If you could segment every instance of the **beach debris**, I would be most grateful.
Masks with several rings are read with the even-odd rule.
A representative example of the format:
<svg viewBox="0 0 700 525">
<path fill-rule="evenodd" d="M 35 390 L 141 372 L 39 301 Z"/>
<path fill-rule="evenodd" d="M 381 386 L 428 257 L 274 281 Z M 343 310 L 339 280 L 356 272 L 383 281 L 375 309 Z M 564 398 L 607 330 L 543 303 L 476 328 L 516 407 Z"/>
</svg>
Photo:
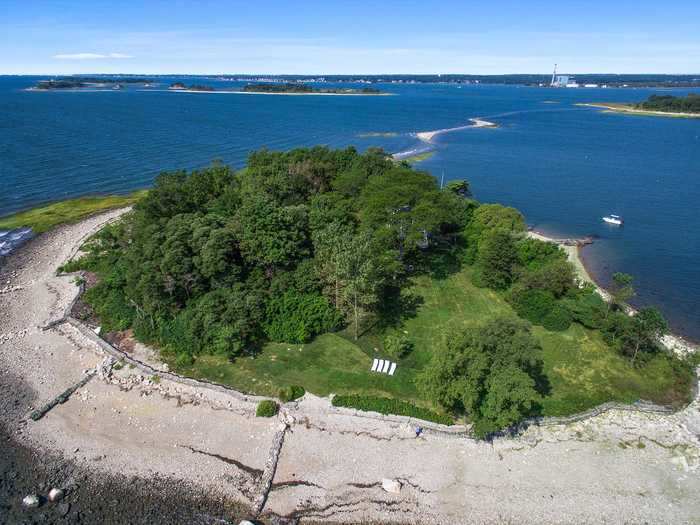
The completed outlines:
<svg viewBox="0 0 700 525">
<path fill-rule="evenodd" d="M 63 497 L 65 492 L 61 489 L 53 488 L 49 491 L 48 496 L 48 500 L 52 502 L 56 502 L 60 501 Z"/>
<path fill-rule="evenodd" d="M 23 290 L 25 288 L 22 286 L 17 285 L 19 286 L 6 286 L 2 288 L 0 288 L 0 294 L 5 294 Z"/>
<path fill-rule="evenodd" d="M 280 423 L 278 426 L 278 430 L 273 437 L 272 443 L 268 455 L 263 472 L 258 483 L 259 491 L 258 495 L 254 499 L 252 509 L 253 515 L 257 517 L 262 511 L 265 505 L 269 493 L 272 486 L 272 482 L 275 474 L 279 457 L 284 440 L 285 434 L 288 428 L 286 424 Z"/>
<path fill-rule="evenodd" d="M 57 405 L 66 402 L 74 392 L 81 388 L 91 380 L 96 374 L 98 370 L 91 370 L 86 373 L 86 376 L 77 383 L 67 389 L 50 401 L 38 409 L 31 412 L 30 417 L 32 420 L 37 421 L 43 417 L 43 416 Z"/>
<path fill-rule="evenodd" d="M 39 507 L 40 503 L 40 499 L 37 495 L 31 494 L 33 495 L 28 495 L 23 498 L 22 503 L 24 507 L 29 508 L 35 508 Z"/>
<path fill-rule="evenodd" d="M 398 494 L 400 493 L 402 486 L 400 481 L 393 479 L 384 478 L 381 483 L 384 490 L 389 493 Z"/>
<path fill-rule="evenodd" d="M 248 520 L 243 520 L 238 524 L 241 525 L 255 525 L 254 523 Z"/>
<path fill-rule="evenodd" d="M 105 357 L 97 369 L 98 374 L 101 379 L 106 380 L 111 374 L 113 368 L 117 361 L 114 357 L 109 356 Z"/>
</svg>

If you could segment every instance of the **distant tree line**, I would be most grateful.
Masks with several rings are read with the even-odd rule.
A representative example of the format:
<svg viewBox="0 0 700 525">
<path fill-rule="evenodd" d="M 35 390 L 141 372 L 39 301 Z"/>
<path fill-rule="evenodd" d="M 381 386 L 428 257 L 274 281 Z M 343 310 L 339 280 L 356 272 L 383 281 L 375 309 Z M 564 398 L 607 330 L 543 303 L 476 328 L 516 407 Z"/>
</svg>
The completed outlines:
<svg viewBox="0 0 700 525">
<path fill-rule="evenodd" d="M 382 92 L 378 89 L 370 87 L 365 87 L 360 89 L 348 88 L 316 88 L 306 83 L 293 82 L 287 83 L 266 83 L 248 84 L 242 89 L 246 92 L 259 93 L 291 93 L 308 94 L 312 93 L 347 94 L 352 94 L 356 93 L 363 94 L 378 94 Z"/>
<path fill-rule="evenodd" d="M 669 95 L 652 95 L 645 101 L 635 105 L 635 108 L 646 110 L 685 113 L 700 113 L 700 94 L 692 93 L 685 97 L 677 97 Z"/>
<path fill-rule="evenodd" d="M 147 78 L 133 77 L 114 78 L 108 77 L 67 77 L 65 78 L 39 81 L 35 87 L 37 89 L 47 90 L 54 89 L 73 89 L 90 87 L 94 84 L 125 84 L 134 83 L 143 84 L 153 82 Z"/>
</svg>

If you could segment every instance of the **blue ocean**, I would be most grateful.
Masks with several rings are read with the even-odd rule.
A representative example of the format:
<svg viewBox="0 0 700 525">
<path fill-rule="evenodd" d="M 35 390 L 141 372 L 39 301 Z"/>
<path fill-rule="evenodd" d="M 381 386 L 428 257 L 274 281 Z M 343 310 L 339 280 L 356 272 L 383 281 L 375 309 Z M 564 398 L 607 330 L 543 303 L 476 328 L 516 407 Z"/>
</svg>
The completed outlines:
<svg viewBox="0 0 700 525">
<path fill-rule="evenodd" d="M 167 92 L 170 82 L 202 83 L 182 77 L 158 78 L 159 85 L 148 90 L 133 86 L 122 90 L 25 92 L 42 77 L 0 77 L 0 217 L 44 203 L 86 194 L 122 193 L 149 186 L 160 171 L 201 167 L 217 159 L 241 168 L 249 152 L 262 147 L 278 150 L 322 144 L 334 147 L 381 147 L 392 153 L 432 147 L 436 154 L 416 165 L 443 179 L 468 178 L 479 201 L 504 203 L 521 209 L 530 225 L 545 233 L 568 237 L 592 235 L 596 241 L 582 251 L 586 263 L 593 276 L 605 286 L 613 272 L 623 271 L 636 276 L 636 305 L 657 304 L 669 319 L 674 331 L 700 341 L 700 120 L 610 114 L 576 103 L 641 101 L 654 93 L 686 94 L 688 90 L 616 89 L 608 88 L 550 89 L 516 86 L 432 84 L 385 84 L 377 87 L 396 96 L 291 96 Z M 468 128 L 438 135 L 429 146 L 415 137 L 417 132 L 465 126 L 475 116 L 497 123 L 499 128 Z M 625 227 L 606 226 L 600 218 L 612 212 L 625 218 Z M 220 89 L 236 89 L 240 83 L 206 79 L 206 83 Z M 19 232 L 0 232 L 0 244 L 6 241 Z"/>
</svg>

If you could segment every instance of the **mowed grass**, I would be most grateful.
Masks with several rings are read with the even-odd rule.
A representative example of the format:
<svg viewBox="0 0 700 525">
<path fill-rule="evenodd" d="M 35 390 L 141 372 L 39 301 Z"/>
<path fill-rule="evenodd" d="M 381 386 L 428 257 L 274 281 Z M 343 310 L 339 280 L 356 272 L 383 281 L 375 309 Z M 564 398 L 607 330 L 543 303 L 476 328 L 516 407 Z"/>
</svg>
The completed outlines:
<svg viewBox="0 0 700 525">
<path fill-rule="evenodd" d="M 411 164 L 418 163 L 426 160 L 432 157 L 435 153 L 435 151 L 427 151 L 429 152 L 424 152 L 400 159 L 402 161 L 407 162 Z"/>
<path fill-rule="evenodd" d="M 515 315 L 509 305 L 494 291 L 475 287 L 471 282 L 471 268 L 466 268 L 442 280 L 420 275 L 409 291 L 422 299 L 413 317 L 404 320 L 398 329 L 405 332 L 415 343 L 414 351 L 399 362 L 394 377 L 369 372 L 373 357 L 385 357 L 381 350 L 382 332 L 364 334 L 357 342 L 347 331 L 319 336 L 311 343 L 302 345 L 268 344 L 257 357 L 242 358 L 231 363 L 222 358 L 207 356 L 199 357 L 193 366 L 180 370 L 189 375 L 226 384 L 247 392 L 263 395 L 276 395 L 280 387 L 296 384 L 317 395 L 360 393 L 397 398 L 430 408 L 437 408 L 421 396 L 415 382 L 419 373 L 429 362 L 433 353 L 454 331 L 473 326 L 499 315 Z M 540 327 L 533 327 L 533 333 L 542 345 L 545 372 L 549 381 L 550 391 L 544 398 L 542 406 L 544 415 L 564 415 L 579 412 L 608 401 L 632 402 L 641 399 L 670 404 L 680 404 L 688 400 L 688 381 L 666 356 L 660 355 L 641 368 L 632 368 L 626 360 L 608 347 L 597 332 L 575 325 L 563 332 L 550 332 Z"/>
<path fill-rule="evenodd" d="M 128 195 L 92 196 L 78 198 L 59 202 L 36 208 L 9 216 L 0 219 L 0 229 L 9 230 L 24 227 L 31 227 L 34 233 L 39 234 L 47 231 L 56 226 L 63 224 L 75 223 L 93 214 L 111 209 L 128 206 L 135 203 L 146 195 L 147 190 L 142 190 Z"/>
</svg>

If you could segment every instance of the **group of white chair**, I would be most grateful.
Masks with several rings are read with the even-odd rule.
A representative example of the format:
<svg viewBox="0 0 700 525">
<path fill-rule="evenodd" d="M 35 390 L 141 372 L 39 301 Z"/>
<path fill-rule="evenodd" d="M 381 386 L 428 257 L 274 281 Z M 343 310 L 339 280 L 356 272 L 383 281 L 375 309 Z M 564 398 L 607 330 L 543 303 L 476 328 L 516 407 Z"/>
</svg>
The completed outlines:
<svg viewBox="0 0 700 525">
<path fill-rule="evenodd" d="M 388 360 L 379 359 L 375 358 L 372 365 L 371 371 L 375 372 L 389 374 L 387 375 L 393 376 L 395 372 L 397 364 Z"/>
</svg>

